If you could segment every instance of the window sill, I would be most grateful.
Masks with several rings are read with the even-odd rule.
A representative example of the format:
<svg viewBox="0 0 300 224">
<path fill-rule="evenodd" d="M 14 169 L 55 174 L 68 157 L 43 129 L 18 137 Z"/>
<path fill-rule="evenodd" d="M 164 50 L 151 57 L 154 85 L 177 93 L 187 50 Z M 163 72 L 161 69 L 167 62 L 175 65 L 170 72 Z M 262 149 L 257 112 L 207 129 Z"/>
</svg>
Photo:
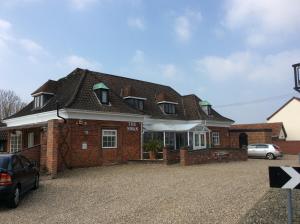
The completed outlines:
<svg viewBox="0 0 300 224">
<path fill-rule="evenodd" d="M 100 149 L 117 149 L 119 147 L 103 147 Z"/>
</svg>

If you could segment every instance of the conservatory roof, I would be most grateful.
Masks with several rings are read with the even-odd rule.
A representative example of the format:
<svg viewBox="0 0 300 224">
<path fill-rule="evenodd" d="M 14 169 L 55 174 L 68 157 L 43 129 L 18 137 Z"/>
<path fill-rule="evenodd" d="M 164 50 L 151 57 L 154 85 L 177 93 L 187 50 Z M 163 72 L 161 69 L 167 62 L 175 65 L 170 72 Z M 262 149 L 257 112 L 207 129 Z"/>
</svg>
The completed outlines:
<svg viewBox="0 0 300 224">
<path fill-rule="evenodd" d="M 193 131 L 208 131 L 210 130 L 206 127 L 198 123 L 179 124 L 172 124 L 160 123 L 157 123 L 153 124 L 144 124 L 144 127 L 145 131 L 151 131 L 160 132 L 165 131 L 174 132 Z"/>
</svg>

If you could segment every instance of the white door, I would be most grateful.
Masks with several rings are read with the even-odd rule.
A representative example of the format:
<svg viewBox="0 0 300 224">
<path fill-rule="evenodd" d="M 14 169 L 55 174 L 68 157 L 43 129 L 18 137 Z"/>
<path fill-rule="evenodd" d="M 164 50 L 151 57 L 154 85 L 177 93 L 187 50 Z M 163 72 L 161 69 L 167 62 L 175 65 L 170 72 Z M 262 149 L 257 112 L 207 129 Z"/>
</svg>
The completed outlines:
<svg viewBox="0 0 300 224">
<path fill-rule="evenodd" d="M 206 148 L 206 133 L 204 132 L 194 132 L 194 135 L 193 138 L 194 136 L 193 140 L 194 138 L 193 144 L 194 142 L 193 149 L 201 149 Z"/>
</svg>

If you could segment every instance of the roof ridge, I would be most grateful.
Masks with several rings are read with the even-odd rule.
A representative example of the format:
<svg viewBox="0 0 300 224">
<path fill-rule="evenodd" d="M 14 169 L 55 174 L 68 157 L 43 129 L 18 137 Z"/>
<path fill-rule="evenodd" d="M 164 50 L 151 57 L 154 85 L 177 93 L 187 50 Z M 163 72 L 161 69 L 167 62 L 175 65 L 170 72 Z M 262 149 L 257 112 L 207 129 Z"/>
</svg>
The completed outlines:
<svg viewBox="0 0 300 224">
<path fill-rule="evenodd" d="M 169 88 L 176 92 L 180 95 L 183 96 L 180 94 L 174 89 L 170 86 L 156 83 L 148 81 L 141 80 L 133 78 L 129 78 L 129 77 L 122 76 L 111 74 L 95 71 L 92 71 L 92 70 L 77 68 L 83 71 L 95 73 L 97 76 L 97 74 L 111 76 L 118 78 L 119 78 L 135 81 L 151 84 L 159 86 L 161 86 Z"/>
<path fill-rule="evenodd" d="M 75 89 L 75 90 L 69 101 L 65 104 L 65 107 L 69 107 L 75 100 L 81 86 L 86 76 L 86 71 L 82 72 L 84 73 L 80 73 L 80 77 L 81 76 L 77 86 Z"/>
</svg>

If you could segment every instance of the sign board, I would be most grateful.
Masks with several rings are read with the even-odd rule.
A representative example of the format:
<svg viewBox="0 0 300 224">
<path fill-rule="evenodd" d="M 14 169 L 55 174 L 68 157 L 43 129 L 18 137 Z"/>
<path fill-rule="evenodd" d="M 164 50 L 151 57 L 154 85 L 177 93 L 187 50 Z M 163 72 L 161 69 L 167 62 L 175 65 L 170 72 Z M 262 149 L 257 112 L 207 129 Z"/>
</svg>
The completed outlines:
<svg viewBox="0 0 300 224">
<path fill-rule="evenodd" d="M 140 130 L 139 129 L 136 122 L 128 122 L 127 130 L 130 131 L 136 132 Z"/>
<path fill-rule="evenodd" d="M 269 167 L 269 175 L 270 187 L 273 188 L 293 189 L 300 189 L 300 167 L 299 167 L 279 166 L 281 167 Z"/>
</svg>

